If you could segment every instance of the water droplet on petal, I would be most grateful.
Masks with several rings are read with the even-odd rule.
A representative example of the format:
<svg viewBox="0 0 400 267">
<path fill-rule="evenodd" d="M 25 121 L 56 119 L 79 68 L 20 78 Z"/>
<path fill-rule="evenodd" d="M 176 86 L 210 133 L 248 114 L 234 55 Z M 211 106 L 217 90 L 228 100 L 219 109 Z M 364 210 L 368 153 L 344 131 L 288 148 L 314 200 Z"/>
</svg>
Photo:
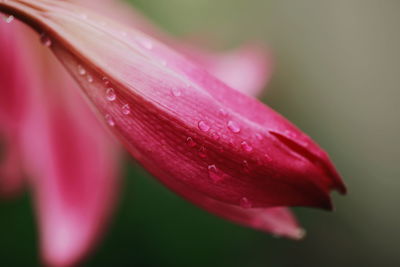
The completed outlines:
<svg viewBox="0 0 400 267">
<path fill-rule="evenodd" d="M 112 118 L 110 114 L 106 114 L 108 115 L 105 115 L 105 119 L 108 125 L 112 127 L 115 126 L 115 122 L 113 118 Z"/>
<path fill-rule="evenodd" d="M 49 47 L 52 45 L 52 42 L 50 38 L 47 34 L 43 33 L 40 36 L 40 41 L 44 46 Z"/>
<path fill-rule="evenodd" d="M 182 95 L 180 94 L 182 93 L 180 89 L 175 87 L 171 89 L 171 91 L 172 95 L 177 97 Z"/>
<path fill-rule="evenodd" d="M 139 42 L 141 46 L 148 50 L 151 50 L 153 47 L 153 45 L 152 41 L 144 37 L 143 37 L 139 39 Z"/>
<path fill-rule="evenodd" d="M 271 161 L 272 160 L 270 156 L 268 154 L 264 154 L 264 157 L 267 161 Z"/>
<path fill-rule="evenodd" d="M 215 164 L 208 166 L 208 170 L 210 179 L 215 183 L 217 183 L 224 179 L 223 174 L 220 170 L 219 171 Z"/>
<path fill-rule="evenodd" d="M 242 149 L 247 152 L 251 152 L 253 149 L 253 147 L 249 145 L 246 141 L 243 141 L 241 144 Z"/>
<path fill-rule="evenodd" d="M 243 196 L 240 200 L 240 206 L 243 208 L 247 209 L 252 207 L 252 204 L 248 198 L 244 197 Z"/>
<path fill-rule="evenodd" d="M 79 75 L 81 75 L 82 76 L 86 74 L 86 70 L 80 65 L 78 65 L 78 71 Z"/>
<path fill-rule="evenodd" d="M 232 121 L 228 121 L 228 122 L 227 126 L 230 131 L 234 133 L 239 133 L 241 129 L 240 128 L 238 124 L 236 122 Z"/>
<path fill-rule="evenodd" d="M 250 172 L 249 163 L 248 164 L 247 160 L 244 160 L 242 163 L 243 168 L 245 173 L 249 173 Z"/>
<path fill-rule="evenodd" d="M 203 146 L 201 147 L 200 148 L 198 152 L 199 157 L 204 158 L 208 157 L 207 156 L 206 152 L 206 148 Z"/>
<path fill-rule="evenodd" d="M 186 144 L 190 147 L 192 148 L 196 146 L 197 145 L 195 141 L 190 137 L 189 136 L 186 140 Z"/>
<path fill-rule="evenodd" d="M 10 23 L 14 20 L 14 16 L 12 15 L 10 15 L 6 17 L 5 16 L 4 20 L 6 23 Z"/>
<path fill-rule="evenodd" d="M 216 133 L 215 132 L 211 134 L 211 137 L 215 140 L 219 140 L 220 138 L 220 136 Z"/>
<path fill-rule="evenodd" d="M 109 101 L 114 101 L 116 99 L 116 95 L 114 89 L 112 88 L 108 88 L 106 91 L 106 99 Z"/>
<path fill-rule="evenodd" d="M 235 139 L 234 138 L 230 138 L 229 140 L 229 144 L 232 146 L 236 145 L 235 144 Z"/>
<path fill-rule="evenodd" d="M 198 127 L 201 131 L 206 132 L 208 132 L 210 128 L 209 124 L 208 126 L 204 121 L 199 121 L 198 123 Z"/>
<path fill-rule="evenodd" d="M 109 79 L 108 78 L 104 76 L 102 79 L 105 85 L 109 85 L 110 83 Z"/>
<path fill-rule="evenodd" d="M 220 113 L 218 114 L 224 117 L 228 114 L 227 113 L 224 109 L 220 108 L 222 109 L 219 109 L 218 113 Z"/>
<path fill-rule="evenodd" d="M 90 75 L 87 76 L 87 81 L 90 83 L 94 82 L 93 81 L 93 77 Z"/>
<path fill-rule="evenodd" d="M 129 115 L 131 111 L 130 108 L 129 104 L 126 104 L 122 106 L 122 113 L 125 115 Z"/>
<path fill-rule="evenodd" d="M 263 136 L 260 134 L 256 133 L 255 136 L 257 139 L 261 141 L 262 139 L 263 141 Z"/>
</svg>

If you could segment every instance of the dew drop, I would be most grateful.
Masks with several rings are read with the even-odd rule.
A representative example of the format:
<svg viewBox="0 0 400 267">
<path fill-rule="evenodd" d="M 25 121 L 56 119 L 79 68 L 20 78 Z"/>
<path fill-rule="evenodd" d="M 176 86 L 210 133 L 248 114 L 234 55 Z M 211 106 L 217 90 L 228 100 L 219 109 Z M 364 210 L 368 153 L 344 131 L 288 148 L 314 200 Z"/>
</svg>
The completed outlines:
<svg viewBox="0 0 400 267">
<path fill-rule="evenodd" d="M 122 113 L 125 115 L 129 115 L 131 112 L 129 104 L 126 104 L 122 106 Z"/>
<path fill-rule="evenodd" d="M 240 200 L 240 203 L 239 203 L 242 208 L 248 209 L 252 207 L 252 204 L 248 198 L 244 197 L 243 196 Z"/>
<path fill-rule="evenodd" d="M 114 89 L 112 88 L 108 88 L 106 91 L 106 99 L 109 101 L 114 101 L 116 99 L 116 95 Z"/>
<path fill-rule="evenodd" d="M 154 49 L 153 48 L 153 43 L 151 42 L 152 41 L 144 37 L 143 37 L 141 38 L 140 38 L 139 42 L 141 46 L 148 50 Z"/>
<path fill-rule="evenodd" d="M 268 161 L 272 161 L 271 157 L 267 154 L 264 154 L 264 158 Z"/>
<path fill-rule="evenodd" d="M 105 115 L 105 119 L 108 125 L 112 127 L 115 126 L 115 122 L 113 118 L 112 118 L 110 114 L 106 114 L 108 115 Z"/>
<path fill-rule="evenodd" d="M 182 93 L 180 89 L 175 87 L 171 89 L 171 91 L 172 95 L 177 97 L 181 96 Z"/>
<path fill-rule="evenodd" d="M 218 114 L 224 117 L 228 114 L 227 113 L 224 109 L 220 108 L 222 109 L 219 109 L 218 113 L 220 113 Z"/>
<path fill-rule="evenodd" d="M 227 126 L 230 131 L 234 133 L 239 133 L 241 130 L 239 126 L 236 122 L 232 121 L 228 121 Z"/>
<path fill-rule="evenodd" d="M 199 121 L 198 123 L 198 127 L 201 131 L 206 132 L 208 132 L 210 128 L 210 126 L 203 121 Z"/>
<path fill-rule="evenodd" d="M 236 145 L 235 144 L 235 139 L 234 138 L 230 138 L 229 140 L 229 144 L 232 146 Z"/>
<path fill-rule="evenodd" d="M 87 81 L 90 83 L 94 82 L 93 81 L 93 77 L 90 75 L 87 76 Z"/>
<path fill-rule="evenodd" d="M 109 79 L 108 78 L 104 76 L 102 79 L 105 85 L 109 85 L 110 83 Z"/>
<path fill-rule="evenodd" d="M 197 145 L 195 141 L 190 137 L 189 136 L 186 140 L 186 144 L 190 147 L 192 148 L 196 146 Z"/>
<path fill-rule="evenodd" d="M 82 76 L 86 74 L 86 70 L 80 65 L 78 65 L 78 71 L 79 75 L 81 75 Z"/>
<path fill-rule="evenodd" d="M 201 147 L 200 148 L 198 152 L 199 157 L 204 158 L 208 157 L 207 156 L 206 152 L 206 148 L 203 146 Z"/>
<path fill-rule="evenodd" d="M 208 166 L 208 170 L 210 179 L 215 183 L 221 182 L 220 181 L 224 178 L 222 173 L 221 172 L 216 166 L 215 164 Z"/>
<path fill-rule="evenodd" d="M 219 140 L 220 139 L 220 135 L 219 137 L 218 133 L 215 133 L 215 132 L 211 134 L 211 137 L 215 140 Z"/>
<path fill-rule="evenodd" d="M 249 173 L 250 172 L 249 163 L 248 164 L 247 160 L 244 160 L 242 163 L 243 168 L 245 173 Z"/>
<path fill-rule="evenodd" d="M 261 134 L 257 133 L 256 132 L 255 136 L 259 141 L 263 140 L 263 136 Z"/>
<path fill-rule="evenodd" d="M 47 34 L 43 33 L 40 36 L 40 42 L 46 47 L 50 47 L 52 44 L 52 42 L 50 38 Z"/>
<path fill-rule="evenodd" d="M 249 145 L 246 141 L 243 141 L 241 144 L 242 149 L 247 152 L 251 152 L 253 149 L 253 147 Z"/>
<path fill-rule="evenodd" d="M 14 16 L 12 15 L 10 15 L 6 17 L 5 16 L 4 20 L 6 23 L 10 23 L 14 20 Z"/>
</svg>

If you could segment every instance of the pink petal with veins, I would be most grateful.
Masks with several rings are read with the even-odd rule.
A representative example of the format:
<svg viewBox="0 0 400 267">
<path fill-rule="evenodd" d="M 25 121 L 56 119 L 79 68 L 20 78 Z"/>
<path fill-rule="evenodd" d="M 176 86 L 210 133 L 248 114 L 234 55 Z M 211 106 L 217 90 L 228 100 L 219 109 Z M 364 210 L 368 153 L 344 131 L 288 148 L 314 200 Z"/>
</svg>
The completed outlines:
<svg viewBox="0 0 400 267">
<path fill-rule="evenodd" d="M 263 209 L 282 206 L 307 206 L 331 209 L 330 191 L 334 189 L 344 193 L 346 189 L 341 179 L 324 151 L 307 136 L 276 112 L 257 101 L 232 89 L 209 74 L 205 69 L 189 61 L 183 56 L 152 38 L 136 30 L 127 28 L 81 8 L 64 2 L 34 1 L 10 1 L 1 7 L 14 13 L 38 30 L 45 30 L 54 40 L 53 51 L 78 82 L 104 121 L 137 160 L 165 185 L 190 200 L 214 213 L 247 225 L 255 227 L 256 218 L 262 218 Z M 285 218 L 290 221 L 290 213 L 274 208 L 274 218 Z M 285 230 L 272 230 L 288 236 L 299 236 L 299 230 L 289 235 L 290 229 L 297 229 L 293 224 Z M 94 77 L 93 82 L 88 82 L 82 70 Z M 223 213 L 229 206 L 233 207 L 232 211 Z M 214 203 L 209 206 L 207 199 Z M 103 26 L 98 21 L 107 22 Z"/>
<path fill-rule="evenodd" d="M 259 96 L 271 77 L 273 69 L 273 62 L 272 57 L 262 45 L 252 45 L 248 44 L 233 50 L 220 52 L 212 52 L 186 42 L 171 37 L 151 23 L 150 21 L 137 10 L 133 9 L 132 6 L 113 0 L 103 0 L 101 6 L 98 1 L 84 1 L 83 4 L 112 18 L 117 21 L 133 27 L 172 47 L 193 61 L 200 65 L 213 75 L 233 88 L 252 96 Z"/>
<path fill-rule="evenodd" d="M 166 42 L 183 53 L 191 59 L 205 67 L 209 72 L 215 75 L 223 81 L 242 92 L 254 96 L 259 95 L 261 91 L 269 80 L 272 72 L 271 56 L 266 53 L 261 47 L 252 45 L 243 47 L 235 50 L 223 53 L 211 53 L 189 44 L 183 45 L 177 40 L 169 37 L 144 17 L 141 13 L 130 6 L 116 1 L 109 1 L 105 0 L 99 7 L 98 1 L 85 1 L 85 4 L 92 8 L 100 8 L 102 13 L 106 15 L 110 15 L 116 20 L 123 22 L 127 25 L 136 27 L 142 31 L 153 36 L 157 36 L 157 39 Z M 303 230 L 299 226 L 295 218 L 291 213 L 289 209 L 281 208 L 272 208 L 255 211 L 225 204 L 200 196 L 196 198 L 188 196 L 188 200 L 219 216 L 232 221 L 278 235 L 284 236 L 297 239 L 302 237 Z M 187 190 L 174 190 L 184 192 Z"/>
<path fill-rule="evenodd" d="M 173 50 L 140 32 L 109 21 L 105 27 L 96 22 L 107 20 L 80 7 L 63 2 L 31 1 L 27 4 L 22 0 L 2 4 L 36 28 L 42 28 L 55 38 L 53 51 L 80 84 L 88 97 L 108 124 L 136 159 L 162 181 L 167 180 L 183 184 L 196 191 L 228 204 L 239 205 L 242 198 L 249 198 L 252 207 L 297 206 L 310 206 L 332 209 L 329 191 L 336 189 L 344 194 L 345 187 L 325 152 L 321 149 L 307 136 L 276 112 L 256 100 L 233 90 Z M 223 183 L 216 185 L 206 176 L 209 165 L 216 165 L 224 175 Z M 198 145 L 196 149 L 188 149 L 185 142 L 190 136 Z M 90 83 L 81 75 L 81 68 L 94 77 L 94 82 Z M 124 114 L 122 107 L 127 104 L 132 108 L 128 115 Z M 111 83 L 105 85 L 102 80 L 106 76 Z M 220 138 L 213 138 L 212 133 L 216 134 Z M 87 14 L 84 19 L 79 14 Z M 209 126 L 200 126 L 201 122 Z M 222 108 L 226 113 L 221 115 Z"/>
</svg>

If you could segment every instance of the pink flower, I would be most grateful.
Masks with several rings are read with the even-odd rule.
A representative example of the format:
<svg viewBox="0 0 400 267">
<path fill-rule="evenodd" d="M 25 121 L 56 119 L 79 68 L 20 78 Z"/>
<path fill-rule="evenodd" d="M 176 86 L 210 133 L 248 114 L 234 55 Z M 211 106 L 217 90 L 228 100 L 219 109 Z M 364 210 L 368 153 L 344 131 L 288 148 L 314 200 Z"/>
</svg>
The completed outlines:
<svg viewBox="0 0 400 267">
<path fill-rule="evenodd" d="M 2 61 L 0 75 L 0 93 L 1 109 L 0 130 L 5 138 L 7 149 L 1 172 L 0 182 L 3 195 L 13 195 L 21 189 L 23 172 L 29 173 L 27 183 L 32 188 L 35 206 L 38 213 L 38 223 L 41 236 L 41 245 L 44 260 L 51 265 L 64 266 L 73 264 L 93 245 L 105 224 L 113 206 L 118 189 L 117 147 L 98 122 L 80 96 L 73 81 L 52 57 L 48 56 L 47 48 L 39 44 L 37 36 L 16 21 L 11 23 L 0 22 L 0 50 Z"/>
<path fill-rule="evenodd" d="M 213 73 L 238 90 L 256 93 L 266 80 L 262 74 L 268 73 L 268 67 L 252 53 L 242 52 L 224 56 L 218 59 L 180 44 L 141 22 L 134 28 L 126 27 L 96 13 L 64 1 L 33 0 L 9 0 L 0 2 L 0 9 L 19 17 L 39 32 L 43 43 L 49 47 L 79 84 L 97 114 L 136 160 L 164 184 L 188 200 L 215 214 L 241 224 L 288 237 L 299 238 L 304 234 L 286 206 L 306 206 L 332 209 L 329 192 L 334 189 L 344 194 L 346 189 L 326 153 L 307 136 L 280 115 L 255 99 L 232 89 L 209 73 Z M 22 163 L 32 176 L 31 182 L 36 198 L 42 235 L 42 244 L 46 261 L 56 266 L 69 265 L 77 261 L 88 249 L 96 238 L 111 207 L 118 187 L 116 166 L 115 147 L 81 102 L 73 85 L 49 58 L 28 40 L 29 48 L 24 49 L 11 30 L 0 43 L 11 42 L 4 57 L 11 56 L 1 78 L 2 96 L 8 93 L 4 120 L 0 121 L 2 130 L 17 150 L 12 150 L 8 162 L 21 164 L 18 158 L 23 157 Z M 16 173 L 4 182 L 11 188 L 18 188 L 20 176 Z M 141 28 L 172 46 L 174 50 L 135 28 Z M 235 70 L 236 62 L 244 69 L 243 73 Z M 36 74 L 25 66 L 36 66 Z M 12 49 L 25 54 L 19 58 Z M 11 25 L 2 25 L 5 31 Z M 241 73 L 247 81 L 240 79 Z"/>
</svg>

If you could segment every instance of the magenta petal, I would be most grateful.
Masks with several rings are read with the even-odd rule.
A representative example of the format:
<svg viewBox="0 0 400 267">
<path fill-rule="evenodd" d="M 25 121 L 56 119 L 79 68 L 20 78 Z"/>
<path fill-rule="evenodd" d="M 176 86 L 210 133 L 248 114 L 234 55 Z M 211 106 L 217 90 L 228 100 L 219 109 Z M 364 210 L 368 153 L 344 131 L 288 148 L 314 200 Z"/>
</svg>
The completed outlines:
<svg viewBox="0 0 400 267">
<path fill-rule="evenodd" d="M 22 24 L 20 23 L 11 23 L 12 17 L 0 21 L 0 56 L 1 60 L 0 69 L 0 147 L 2 154 L 0 157 L 0 195 L 6 197 L 15 195 L 21 191 L 23 183 L 23 178 L 21 168 L 18 134 L 21 120 L 25 111 L 25 96 L 24 91 L 27 84 L 27 80 L 22 78 L 19 73 L 28 70 L 27 66 L 18 64 L 26 55 L 26 51 L 23 50 L 23 39 L 17 33 Z"/>
<path fill-rule="evenodd" d="M 75 91 L 74 84 L 61 75 L 53 80 L 50 76 L 32 92 L 29 107 L 29 112 L 23 127 L 24 154 L 27 168 L 32 177 L 31 182 L 34 192 L 36 204 L 39 214 L 39 223 L 43 256 L 46 262 L 53 266 L 69 266 L 81 259 L 93 246 L 105 224 L 108 220 L 108 216 L 114 204 L 118 186 L 117 174 L 118 158 L 113 144 L 90 112 Z M 52 64 L 52 69 L 60 70 Z"/>
<path fill-rule="evenodd" d="M 282 207 L 268 208 L 252 208 L 242 203 L 242 205 L 231 205 L 218 201 L 189 189 L 181 183 L 176 183 L 172 180 L 164 180 L 165 184 L 173 190 L 189 201 L 197 205 L 207 211 L 238 224 L 249 227 L 279 236 L 295 239 L 300 239 L 304 237 L 305 231 L 301 228 L 292 212 L 287 208 Z"/>
<path fill-rule="evenodd" d="M 252 96 L 259 96 L 269 81 L 273 70 L 273 64 L 271 56 L 263 46 L 259 45 L 249 44 L 229 51 L 213 52 L 197 46 L 182 42 L 182 40 L 177 40 L 169 36 L 143 16 L 139 11 L 134 9 L 131 5 L 127 5 L 121 2 L 111 0 L 103 0 L 100 6 L 98 1 L 89 1 L 87 0 L 83 3 L 91 8 L 95 8 L 105 14 L 112 17 L 115 20 L 137 29 L 153 37 L 162 42 L 167 44 L 204 68 L 210 73 L 233 88 Z"/>
<path fill-rule="evenodd" d="M 137 160 L 166 185 L 170 182 L 181 183 L 194 191 L 230 205 L 241 205 L 242 199 L 247 199 L 247 205 L 254 208 L 284 206 L 308 206 L 332 209 L 329 192 L 335 189 L 344 193 L 345 187 L 325 152 L 307 136 L 276 112 L 256 100 L 234 90 L 217 80 L 202 68 L 194 64 L 164 45 L 138 31 L 124 27 L 88 11 L 64 2 L 29 1 L 29 6 L 25 6 L 24 1 L 20 0 L 18 4 L 10 1 L 3 5 L 14 11 L 36 28 L 42 28 L 54 38 L 53 51 L 78 81 L 87 95 L 104 119 Z M 215 166 L 220 173 L 217 180 L 209 172 L 211 166 Z M 87 74 L 95 78 L 92 82 L 87 82 Z M 128 114 L 123 111 L 127 104 L 130 110 Z M 85 19 L 78 14 L 86 14 Z M 46 16 L 41 15 L 45 9 Z M 106 22 L 105 26 L 98 21 Z"/>
<path fill-rule="evenodd" d="M 21 192 L 23 185 L 23 177 L 21 171 L 21 165 L 19 152 L 17 148 L 17 143 L 11 138 L 7 138 L 2 149 L 4 154 L 2 159 L 0 163 L 0 197 L 11 197 L 16 195 Z"/>
<path fill-rule="evenodd" d="M 27 31 L 25 26 L 14 20 L 11 24 L 0 23 L 0 50 L 2 61 L 0 65 L 0 125 L 7 138 L 7 156 L 0 166 L 0 184 L 2 193 L 9 193 L 18 189 L 20 182 L 20 173 L 22 167 L 30 179 L 29 184 L 33 188 L 34 202 L 37 209 L 41 243 L 41 251 L 44 261 L 51 266 L 71 266 L 88 253 L 99 238 L 114 204 L 119 185 L 118 176 L 118 157 L 114 143 L 84 102 L 80 95 L 77 86 L 59 65 L 39 43 L 38 37 Z"/>
<path fill-rule="evenodd" d="M 210 199 L 214 204 L 204 207 L 211 211 L 243 224 L 251 225 L 249 218 L 259 217 L 265 208 L 288 206 L 307 206 L 331 209 L 332 205 L 329 193 L 333 189 L 345 194 L 345 186 L 326 153 L 306 135 L 276 112 L 254 99 L 234 90 L 212 76 L 202 67 L 141 32 L 121 26 L 89 11 L 62 1 L 9 1 L 3 7 L 19 16 L 39 31 L 45 31 L 53 40 L 52 50 L 81 86 L 84 92 L 105 122 L 135 158 L 156 177 L 171 189 L 202 206 Z M 277 208 L 274 215 L 290 222 L 290 214 Z M 234 206 L 230 216 L 219 212 L 220 207 L 218 203 L 222 203 L 222 207 Z M 298 231 L 287 236 L 300 236 Z"/>
</svg>

